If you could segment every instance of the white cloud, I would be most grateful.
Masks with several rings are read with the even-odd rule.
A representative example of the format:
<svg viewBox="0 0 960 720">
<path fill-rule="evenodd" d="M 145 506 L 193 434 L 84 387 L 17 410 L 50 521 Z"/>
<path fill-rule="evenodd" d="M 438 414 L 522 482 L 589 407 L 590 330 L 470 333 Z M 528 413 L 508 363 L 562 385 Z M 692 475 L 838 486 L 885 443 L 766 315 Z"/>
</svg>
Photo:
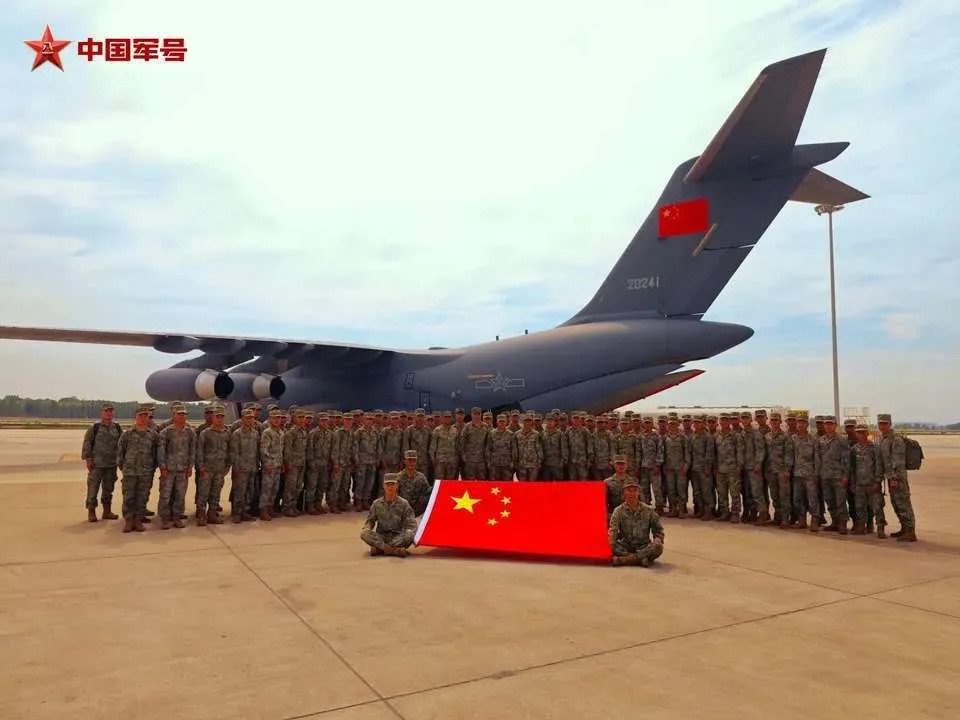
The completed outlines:
<svg viewBox="0 0 960 720">
<path fill-rule="evenodd" d="M 10 109 L 0 110 L 0 144 L 26 154 L 17 170 L 0 170 L 0 239 L 17 253 L 16 274 L 0 279 L 6 322 L 153 329 L 243 334 L 251 324 L 330 329 L 332 341 L 349 337 L 368 344 L 405 330 L 412 345 L 455 345 L 523 331 L 533 317 L 568 317 L 586 302 L 625 246 L 677 163 L 700 152 L 762 66 L 792 54 L 831 46 L 800 141 L 852 140 L 851 149 L 825 169 L 876 197 L 837 216 L 838 309 L 843 323 L 856 323 L 881 310 L 900 329 L 934 309 L 959 303 L 951 239 L 958 229 L 950 214 L 922 209 L 954 194 L 957 151 L 950 138 L 960 79 L 951 69 L 960 55 L 954 7 L 916 1 L 858 20 L 865 7 L 859 2 L 611 3 L 487 3 L 482 12 L 445 2 L 284 3 L 282 10 L 241 13 L 225 2 L 90 0 L 67 19 L 59 3 L 41 3 L 9 26 L 27 38 L 40 15 L 67 38 L 113 34 L 185 36 L 189 47 L 187 62 L 119 65 L 67 57 L 66 71 L 22 71 L 30 56 L 3 55 L 0 77 L 13 79 Z M 750 349 L 771 356 L 783 337 L 772 332 L 783 317 L 822 317 L 827 307 L 825 224 L 806 205 L 786 208 L 711 310 L 711 316 L 756 327 Z M 31 364 L 40 357 L 53 369 L 55 352 L 46 346 L 4 356 L 10 386 L 33 387 Z M 722 365 L 681 392 L 747 391 L 754 379 Z M 768 372 L 779 388 L 809 387 L 798 359 L 785 359 Z M 131 350 L 84 349 L 110 366 Z M 65 236 L 70 242 L 37 244 L 24 256 L 25 237 Z M 51 204 L 65 214 L 58 218 L 29 210 L 31 202 Z M 907 368 L 923 364 L 909 347 L 898 350 Z M 141 366 L 115 371 L 142 387 Z M 104 386 L 77 378 L 76 394 Z M 71 366 L 65 358 L 57 375 L 70 379 Z M 425 317 L 408 328 L 397 328 L 409 316 Z M 864 378 L 882 378 L 868 366 Z"/>
<path fill-rule="evenodd" d="M 884 330 L 893 338 L 907 340 L 916 338 L 918 333 L 918 325 L 919 319 L 914 315 L 900 313 L 902 314 L 890 314 L 885 317 L 883 323 Z"/>
</svg>

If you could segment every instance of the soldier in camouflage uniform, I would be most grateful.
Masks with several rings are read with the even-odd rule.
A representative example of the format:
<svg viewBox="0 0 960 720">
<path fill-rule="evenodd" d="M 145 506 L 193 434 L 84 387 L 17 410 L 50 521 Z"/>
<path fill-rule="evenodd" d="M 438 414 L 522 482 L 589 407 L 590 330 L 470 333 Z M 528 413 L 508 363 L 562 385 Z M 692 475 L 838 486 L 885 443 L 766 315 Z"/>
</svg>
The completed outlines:
<svg viewBox="0 0 960 720">
<path fill-rule="evenodd" d="M 668 422 L 668 431 L 662 440 L 664 457 L 663 466 L 663 471 L 666 477 L 668 498 L 670 507 L 667 517 L 685 518 L 687 514 L 687 470 L 691 463 L 691 453 L 688 438 L 679 432 L 678 420 L 671 418 Z"/>
<path fill-rule="evenodd" d="M 307 434 L 304 428 L 304 411 L 297 409 L 292 412 L 292 422 L 284 434 L 283 461 L 284 470 L 282 508 L 283 515 L 290 517 L 295 517 L 299 515 L 296 505 L 297 498 L 300 492 L 306 460 L 306 446 Z"/>
<path fill-rule="evenodd" d="M 585 426 L 585 411 L 577 411 L 571 414 L 571 426 L 567 431 L 567 449 L 568 455 L 567 480 L 585 480 L 589 478 L 590 467 L 595 465 L 593 438 L 591 431 Z"/>
<path fill-rule="evenodd" d="M 883 461 L 880 449 L 869 439 L 867 425 L 856 425 L 857 444 L 852 448 L 855 468 L 855 498 L 858 518 L 852 531 L 855 536 L 867 534 L 865 517 L 868 505 L 872 508 L 878 529 L 878 537 L 885 538 L 884 528 L 886 524 L 883 509 Z"/>
<path fill-rule="evenodd" d="M 194 430 L 186 425 L 187 410 L 185 406 L 176 402 L 171 407 L 174 421 L 159 433 L 157 447 L 157 460 L 160 471 L 160 482 L 158 511 L 161 521 L 161 529 L 167 530 L 172 526 L 182 529 L 185 525 L 181 516 L 185 514 L 185 497 L 189 480 L 195 460 L 197 448 L 197 438 Z"/>
<path fill-rule="evenodd" d="M 219 404 L 213 407 L 214 415 L 213 424 L 202 431 L 198 439 L 196 461 L 199 471 L 197 478 L 197 526 L 204 526 L 208 523 L 220 525 L 224 522 L 217 511 L 220 496 L 229 467 L 229 430 L 224 426 L 225 407 Z"/>
<path fill-rule="evenodd" d="M 213 414 L 215 402 L 204 407 L 203 414 L 203 423 L 194 429 L 198 442 L 200 436 L 203 431 L 212 426 L 213 422 Z M 200 476 L 199 469 L 199 465 L 195 464 L 194 470 L 195 484 L 195 506 L 199 506 L 199 480 Z M 180 519 L 186 519 L 185 517 Z"/>
<path fill-rule="evenodd" d="M 882 462 L 882 471 L 887 481 L 894 511 L 901 524 L 901 530 L 891 534 L 899 541 L 916 542 L 916 521 L 911 499 L 906 466 L 906 445 L 903 437 L 892 430 L 892 419 L 890 414 L 878 414 L 878 428 L 880 432 L 879 448 Z M 880 523 L 882 515 L 877 513 L 877 532 L 880 537 Z"/>
<path fill-rule="evenodd" d="M 429 446 L 430 459 L 434 470 L 434 479 L 442 479 L 453 480 L 457 479 L 460 440 L 458 430 L 452 423 L 452 414 L 448 411 L 442 411 L 441 416 L 441 423 L 431 432 Z"/>
<path fill-rule="evenodd" d="M 782 430 L 781 414 L 777 413 L 770 413 L 770 429 L 766 437 L 766 444 L 769 470 L 770 492 L 774 507 L 774 514 L 772 522 L 783 528 L 788 528 L 790 523 L 791 494 L 790 489 L 790 468 L 789 438 Z"/>
<path fill-rule="evenodd" d="M 323 502 L 326 497 L 328 507 L 332 509 L 335 504 L 330 493 L 331 482 L 332 455 L 334 436 L 334 431 L 330 426 L 330 417 L 328 413 L 322 412 L 317 415 L 317 426 L 310 431 L 307 439 L 304 499 L 307 514 L 318 515 L 328 511 Z"/>
<path fill-rule="evenodd" d="M 741 522 L 741 495 L 740 480 L 743 463 L 743 444 L 731 428 L 729 415 L 723 413 L 720 417 L 720 429 L 716 437 L 716 488 L 719 505 L 719 521 L 726 521 L 737 523 Z"/>
<path fill-rule="evenodd" d="M 88 473 L 87 478 L 87 489 L 85 505 L 88 511 L 88 522 L 97 522 L 96 510 L 98 503 L 98 491 L 103 507 L 102 519 L 106 520 L 119 518 L 112 510 L 112 499 L 117 477 L 117 461 L 118 443 L 123 431 L 119 425 L 113 421 L 114 408 L 112 404 L 106 403 L 101 406 L 101 420 L 86 430 L 82 446 L 81 459 L 85 462 Z"/>
<path fill-rule="evenodd" d="M 255 426 L 255 410 L 249 407 L 241 412 L 241 425 L 230 434 L 229 445 L 229 463 L 231 467 L 231 518 L 234 523 L 256 519 L 248 512 L 249 504 L 249 494 L 259 465 L 260 451 L 260 434 Z"/>
<path fill-rule="evenodd" d="M 549 481 L 561 481 L 566 479 L 566 469 L 569 459 L 567 438 L 558 426 L 558 415 L 552 415 L 547 418 L 547 424 L 542 436 L 544 465 L 543 467 L 542 480 Z"/>
<path fill-rule="evenodd" d="M 515 433 L 517 452 L 517 468 L 516 473 L 518 481 L 536 481 L 543 461 L 543 450 L 541 437 L 533 427 L 533 416 L 529 414 L 524 417 L 522 429 Z"/>
<path fill-rule="evenodd" d="M 608 541 L 613 555 L 612 562 L 613 566 L 636 565 L 647 567 L 662 554 L 665 536 L 663 527 L 657 514 L 652 507 L 639 501 L 639 482 L 631 477 L 626 477 L 623 488 L 624 502 L 615 508 L 608 522 Z"/>
<path fill-rule="evenodd" d="M 123 432 L 118 443 L 117 463 L 122 474 L 121 481 L 123 497 L 122 513 L 124 518 L 123 532 L 143 532 L 143 509 L 146 505 L 156 465 L 157 434 L 148 426 L 150 409 L 148 405 L 141 405 L 137 408 L 134 427 Z"/>
<path fill-rule="evenodd" d="M 855 498 L 856 470 L 853 449 L 857 442 L 857 438 L 855 429 L 857 424 L 856 420 L 852 418 L 848 418 L 844 420 L 844 431 L 850 452 L 849 461 L 849 482 L 847 488 L 847 514 L 849 518 L 855 525 L 858 520 Z"/>
<path fill-rule="evenodd" d="M 430 437 L 431 430 L 425 425 L 425 411 L 418 407 L 414 413 L 414 422 L 404 430 L 402 451 L 415 450 L 418 455 L 418 470 L 430 479 L 429 453 Z"/>
<path fill-rule="evenodd" d="M 636 476 L 637 472 L 638 438 L 632 431 L 630 418 L 625 417 L 619 421 L 619 432 L 613 435 L 613 439 L 614 453 L 627 457 L 627 473 L 632 476 Z"/>
<path fill-rule="evenodd" d="M 486 447 L 486 464 L 489 470 L 489 480 L 501 482 L 512 482 L 517 461 L 517 448 L 515 434 L 508 429 L 508 420 L 506 414 L 500 414 L 497 419 L 497 426 L 489 431 Z"/>
<path fill-rule="evenodd" d="M 712 520 L 714 504 L 713 478 L 716 448 L 714 436 L 706 428 L 704 416 L 700 415 L 693 420 L 693 432 L 690 438 L 691 474 L 694 503 L 694 517 L 704 520 Z"/>
<path fill-rule="evenodd" d="M 765 524 L 770 520 L 764 485 L 764 478 L 763 469 L 766 457 L 766 442 L 762 431 L 753 425 L 751 416 L 749 412 L 743 412 L 741 416 L 741 424 L 743 428 L 744 455 L 746 482 L 749 489 L 748 497 L 751 503 L 747 513 L 747 519 L 754 524 Z"/>
<path fill-rule="evenodd" d="M 333 477 L 330 495 L 335 498 L 335 506 L 330 509 L 336 514 L 347 511 L 350 503 L 350 487 L 354 471 L 358 465 L 352 414 L 344 413 L 341 419 L 342 425 L 335 430 L 332 451 Z"/>
<path fill-rule="evenodd" d="M 652 417 L 643 417 L 642 422 L 644 430 L 637 443 L 637 464 L 639 468 L 639 481 L 644 502 L 648 503 L 655 501 L 658 514 L 663 511 L 665 500 L 662 495 L 661 484 L 661 469 L 664 458 L 663 448 L 660 437 L 654 430 L 654 422 Z"/>
<path fill-rule="evenodd" d="M 379 438 L 379 433 L 373 426 L 373 416 L 367 415 L 363 418 L 362 425 L 355 433 L 357 467 L 354 491 L 354 509 L 359 512 L 369 510 L 371 503 L 376 471 L 380 459 Z"/>
<path fill-rule="evenodd" d="M 614 438 L 608 427 L 609 421 L 606 416 L 602 415 L 597 418 L 596 427 L 591 439 L 594 452 L 593 461 L 589 470 L 591 480 L 602 480 L 606 478 L 613 467 L 614 445 Z M 569 444 L 569 433 L 568 435 L 568 446 Z M 573 478 L 568 475 L 569 480 Z"/>
<path fill-rule="evenodd" d="M 269 426 L 260 434 L 260 462 L 262 470 L 262 478 L 259 508 L 260 508 L 259 519 L 265 521 L 270 521 L 276 514 L 274 506 L 275 499 L 280 482 L 280 476 L 283 470 L 284 435 L 281 424 L 284 413 L 278 408 L 269 411 Z"/>
<path fill-rule="evenodd" d="M 486 453 L 486 446 L 490 430 L 482 423 L 481 408 L 473 407 L 471 414 L 471 421 L 465 425 L 461 434 L 461 451 L 463 463 L 463 478 L 473 480 L 486 480 L 488 476 L 485 459 Z"/>
<path fill-rule="evenodd" d="M 824 529 L 828 531 L 836 531 L 847 535 L 847 493 L 849 473 L 850 449 L 847 439 L 836 432 L 836 418 L 830 415 L 824 417 L 824 435 L 818 439 L 819 446 L 821 490 L 830 513 L 832 523 Z"/>
<path fill-rule="evenodd" d="M 616 507 L 623 503 L 623 490 L 626 480 L 636 480 L 627 474 L 627 459 L 625 455 L 613 455 L 614 474 L 605 479 L 607 520 L 608 524 L 611 516 Z"/>
<path fill-rule="evenodd" d="M 389 413 L 387 426 L 381 430 L 379 443 L 380 465 L 383 473 L 398 471 L 403 465 L 403 427 L 400 413 L 395 410 Z"/>
<path fill-rule="evenodd" d="M 396 473 L 387 473 L 384 478 L 384 495 L 373 502 L 369 510 L 366 521 L 361 532 L 361 538 L 370 548 L 370 556 L 386 554 L 405 558 L 410 553 L 407 549 L 412 545 L 417 527 L 416 517 L 410 504 L 398 494 L 398 478 Z"/>
<path fill-rule="evenodd" d="M 807 527 L 806 511 L 809 510 L 811 516 L 809 526 L 810 532 L 817 532 L 821 528 L 818 520 L 819 502 L 819 480 L 821 461 L 819 439 L 810 434 L 808 422 L 805 418 L 797 418 L 797 434 L 791 438 L 791 454 L 793 458 L 793 508 L 795 520 L 794 527 L 802 529 Z M 806 500 L 801 497 L 801 488 L 805 496 Z"/>
<path fill-rule="evenodd" d="M 431 493 L 431 488 L 425 475 L 417 470 L 417 452 L 411 450 L 404 453 L 404 469 L 397 474 L 399 495 L 409 503 L 417 516 L 421 515 L 425 512 Z"/>
</svg>

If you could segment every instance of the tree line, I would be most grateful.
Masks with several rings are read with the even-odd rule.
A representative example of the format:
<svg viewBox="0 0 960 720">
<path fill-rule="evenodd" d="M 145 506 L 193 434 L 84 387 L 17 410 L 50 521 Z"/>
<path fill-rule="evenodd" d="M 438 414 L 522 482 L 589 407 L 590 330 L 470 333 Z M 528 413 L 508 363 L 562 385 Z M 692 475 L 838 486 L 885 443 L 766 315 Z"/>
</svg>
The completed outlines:
<svg viewBox="0 0 960 720">
<path fill-rule="evenodd" d="M 73 397 L 62 398 L 58 400 L 46 398 L 24 398 L 14 395 L 7 395 L 0 400 L 0 417 L 15 418 L 60 419 L 95 419 L 100 417 L 100 409 L 105 400 L 86 400 Z M 130 420 L 134 418 L 138 401 L 111 401 L 115 408 L 114 417 L 119 420 L 123 419 Z M 155 417 L 162 419 L 169 417 L 170 411 L 170 403 L 156 403 Z M 202 407 L 206 403 L 186 403 L 190 409 L 189 416 L 198 419 L 202 417 Z"/>
</svg>

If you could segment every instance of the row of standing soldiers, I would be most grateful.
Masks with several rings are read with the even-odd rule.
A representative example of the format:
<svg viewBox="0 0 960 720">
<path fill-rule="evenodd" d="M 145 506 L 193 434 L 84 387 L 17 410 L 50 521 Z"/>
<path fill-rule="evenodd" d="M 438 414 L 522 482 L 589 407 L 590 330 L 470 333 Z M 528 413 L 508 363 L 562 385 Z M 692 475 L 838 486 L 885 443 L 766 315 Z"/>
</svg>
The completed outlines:
<svg viewBox="0 0 960 720">
<path fill-rule="evenodd" d="M 177 528 L 185 518 L 182 507 L 189 470 L 197 471 L 197 523 L 222 522 L 220 500 L 225 474 L 232 469 L 231 512 L 235 520 L 324 512 L 365 511 L 379 494 L 383 473 L 397 471 L 404 463 L 404 452 L 416 453 L 417 468 L 431 483 L 437 478 L 489 479 L 497 481 L 605 479 L 612 474 L 614 454 L 627 457 L 627 473 L 638 476 L 644 500 L 669 517 L 687 517 L 688 488 L 693 488 L 693 517 L 807 527 L 806 514 L 812 515 L 811 530 L 819 530 L 829 508 L 832 523 L 825 529 L 847 533 L 847 518 L 854 519 L 854 533 L 871 532 L 876 514 L 878 532 L 883 532 L 883 482 L 886 478 L 905 539 L 916 537 L 903 458 L 903 440 L 889 429 L 889 416 L 879 416 L 888 427 L 878 448 L 866 436 L 860 444 L 855 421 L 846 421 L 847 436 L 836 434 L 833 418 L 817 417 L 817 437 L 809 435 L 807 419 L 788 414 L 785 433 L 780 414 L 762 411 L 724 416 L 678 416 L 675 412 L 655 419 L 631 413 L 594 415 L 556 410 L 544 416 L 516 411 L 496 417 L 475 407 L 468 422 L 462 409 L 454 413 L 360 411 L 319 413 L 292 407 L 286 412 L 269 405 L 267 422 L 260 422 L 261 404 L 246 403 L 240 420 L 229 426 L 223 425 L 224 406 L 205 407 L 203 426 L 193 429 L 185 425 L 186 406 L 173 405 L 170 420 L 156 425 L 151 404 L 142 405 L 147 427 L 156 437 L 150 479 L 161 469 L 161 517 Z M 96 489 L 105 467 L 88 478 L 87 509 L 95 521 Z M 143 501 L 133 516 L 133 530 L 152 515 Z M 94 458 L 90 429 L 84 443 L 84 460 Z M 104 517 L 110 516 L 108 492 L 103 482 Z M 110 463 L 109 451 L 100 453 L 96 465 Z M 137 472 L 146 476 L 147 461 Z"/>
</svg>

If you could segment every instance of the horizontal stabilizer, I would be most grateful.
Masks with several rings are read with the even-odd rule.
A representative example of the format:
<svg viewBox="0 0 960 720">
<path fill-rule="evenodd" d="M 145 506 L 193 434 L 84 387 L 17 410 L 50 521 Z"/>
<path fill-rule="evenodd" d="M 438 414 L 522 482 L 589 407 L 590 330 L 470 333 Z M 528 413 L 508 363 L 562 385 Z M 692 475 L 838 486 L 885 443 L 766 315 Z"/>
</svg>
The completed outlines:
<svg viewBox="0 0 960 720">
<path fill-rule="evenodd" d="M 868 195 L 813 167 L 799 186 L 790 197 L 792 201 L 815 204 L 841 205 L 868 198 Z"/>
</svg>

